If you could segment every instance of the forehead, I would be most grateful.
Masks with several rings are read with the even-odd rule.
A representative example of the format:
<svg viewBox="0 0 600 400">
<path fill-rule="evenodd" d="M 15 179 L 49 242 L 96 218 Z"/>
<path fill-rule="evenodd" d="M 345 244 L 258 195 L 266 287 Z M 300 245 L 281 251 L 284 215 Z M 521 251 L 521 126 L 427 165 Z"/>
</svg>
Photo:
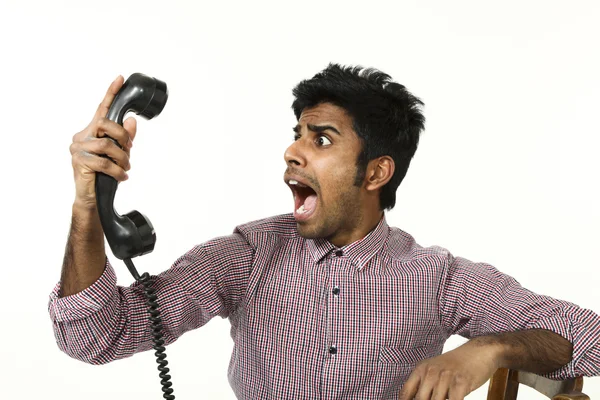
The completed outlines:
<svg viewBox="0 0 600 400">
<path fill-rule="evenodd" d="M 340 129 L 345 130 L 352 129 L 352 119 L 345 109 L 331 103 L 322 103 L 313 107 L 304 109 L 300 117 L 298 122 L 300 125 L 311 124 L 323 124 L 325 123 L 333 125 Z"/>
</svg>

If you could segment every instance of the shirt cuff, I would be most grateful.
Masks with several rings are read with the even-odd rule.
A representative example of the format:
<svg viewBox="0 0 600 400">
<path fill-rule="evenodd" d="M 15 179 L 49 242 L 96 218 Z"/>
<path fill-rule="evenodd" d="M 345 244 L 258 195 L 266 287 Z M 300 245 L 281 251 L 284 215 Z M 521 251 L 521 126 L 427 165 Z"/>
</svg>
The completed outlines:
<svg viewBox="0 0 600 400">
<path fill-rule="evenodd" d="M 545 375 L 550 378 L 560 380 L 580 376 L 587 376 L 589 373 L 585 367 L 585 362 L 591 350 L 597 345 L 600 328 L 600 321 L 597 315 L 593 311 L 586 309 L 578 309 L 580 310 L 564 313 L 567 315 L 558 315 L 541 319 L 531 324 L 527 329 L 545 329 L 558 334 L 573 344 L 573 349 L 572 360 L 566 365 L 555 371 Z"/>
<path fill-rule="evenodd" d="M 97 281 L 87 288 L 80 292 L 70 296 L 60 297 L 59 296 L 61 286 L 59 281 L 51 293 L 48 306 L 48 308 L 51 318 L 54 322 L 67 322 L 86 318 L 102 309 L 112 297 L 116 295 L 117 290 L 116 281 L 116 275 L 110 263 L 107 259 L 104 271 Z"/>
</svg>

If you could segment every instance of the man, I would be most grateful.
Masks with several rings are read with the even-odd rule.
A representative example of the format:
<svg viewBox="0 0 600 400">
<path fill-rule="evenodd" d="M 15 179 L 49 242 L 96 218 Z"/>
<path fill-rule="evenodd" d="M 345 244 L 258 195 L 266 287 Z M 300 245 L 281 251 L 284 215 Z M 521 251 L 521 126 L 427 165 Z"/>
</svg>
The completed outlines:
<svg viewBox="0 0 600 400">
<path fill-rule="evenodd" d="M 383 211 L 395 206 L 395 191 L 406 174 L 424 125 L 420 100 L 378 70 L 330 65 L 325 70 L 295 87 L 293 109 L 298 120 L 294 141 L 283 154 L 287 167 L 283 178 L 295 197 L 294 212 L 242 225 L 230 235 L 196 246 L 155 279 L 154 285 L 159 295 L 167 344 L 218 315 L 231 321 L 234 346 L 229 369 L 229 382 L 239 399 L 394 399 L 460 399 L 486 382 L 498 367 L 509 367 L 557 377 L 600 374 L 600 318 L 591 311 L 525 290 L 512 278 L 483 263 L 473 263 L 439 247 L 421 248 L 409 234 L 387 225 Z M 123 82 L 119 77 L 110 87 L 89 126 L 75 136 L 71 147 L 76 187 L 72 226 L 60 281 L 52 295 L 49 307 L 59 347 L 72 357 L 94 364 L 106 363 L 152 347 L 142 289 L 138 283 L 128 287 L 116 287 L 114 271 L 106 259 L 103 238 L 95 204 L 94 181 L 96 172 L 103 172 L 120 181 L 127 179 L 129 153 L 136 131 L 135 119 L 127 119 L 122 127 L 104 118 L 113 98 Z M 445 340 L 454 333 L 472 339 L 456 349 L 441 355 Z M 121 149 L 104 136 L 118 140 Z M 108 155 L 114 162 L 98 156 Z"/>
</svg>

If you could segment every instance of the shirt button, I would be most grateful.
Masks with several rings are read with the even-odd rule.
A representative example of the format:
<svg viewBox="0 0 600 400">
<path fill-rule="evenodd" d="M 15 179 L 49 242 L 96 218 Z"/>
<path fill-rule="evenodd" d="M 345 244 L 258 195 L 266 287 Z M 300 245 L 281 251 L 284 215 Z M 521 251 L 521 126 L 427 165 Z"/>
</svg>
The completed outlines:
<svg viewBox="0 0 600 400">
<path fill-rule="evenodd" d="M 340 288 L 338 286 L 334 286 L 333 290 L 332 288 L 332 293 L 337 296 L 340 292 Z"/>
<path fill-rule="evenodd" d="M 343 255 L 343 251 L 341 250 L 337 250 L 335 253 L 335 254 L 337 257 L 341 257 Z"/>
<path fill-rule="evenodd" d="M 337 352 L 337 347 L 333 345 L 331 346 L 330 346 L 328 350 L 330 354 L 335 355 Z"/>
</svg>

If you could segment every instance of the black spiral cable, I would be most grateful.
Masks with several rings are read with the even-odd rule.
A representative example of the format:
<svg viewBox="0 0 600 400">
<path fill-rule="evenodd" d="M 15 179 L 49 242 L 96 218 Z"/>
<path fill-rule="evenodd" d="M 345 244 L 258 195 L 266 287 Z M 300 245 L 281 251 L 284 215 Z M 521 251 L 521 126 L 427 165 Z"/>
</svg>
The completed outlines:
<svg viewBox="0 0 600 400">
<path fill-rule="evenodd" d="M 163 398 L 169 400 L 175 400 L 173 393 L 171 378 L 169 374 L 168 362 L 166 358 L 162 329 L 162 320 L 158 309 L 157 296 L 154 288 L 151 287 L 153 281 L 148 273 L 143 273 L 140 277 L 135 268 L 130 258 L 124 260 L 126 265 L 137 281 L 143 284 L 146 298 L 146 303 L 149 307 L 150 319 L 152 326 L 152 334 L 156 359 L 158 365 L 157 369 L 160 371 L 159 375 L 161 382 L 163 394 Z"/>
</svg>

